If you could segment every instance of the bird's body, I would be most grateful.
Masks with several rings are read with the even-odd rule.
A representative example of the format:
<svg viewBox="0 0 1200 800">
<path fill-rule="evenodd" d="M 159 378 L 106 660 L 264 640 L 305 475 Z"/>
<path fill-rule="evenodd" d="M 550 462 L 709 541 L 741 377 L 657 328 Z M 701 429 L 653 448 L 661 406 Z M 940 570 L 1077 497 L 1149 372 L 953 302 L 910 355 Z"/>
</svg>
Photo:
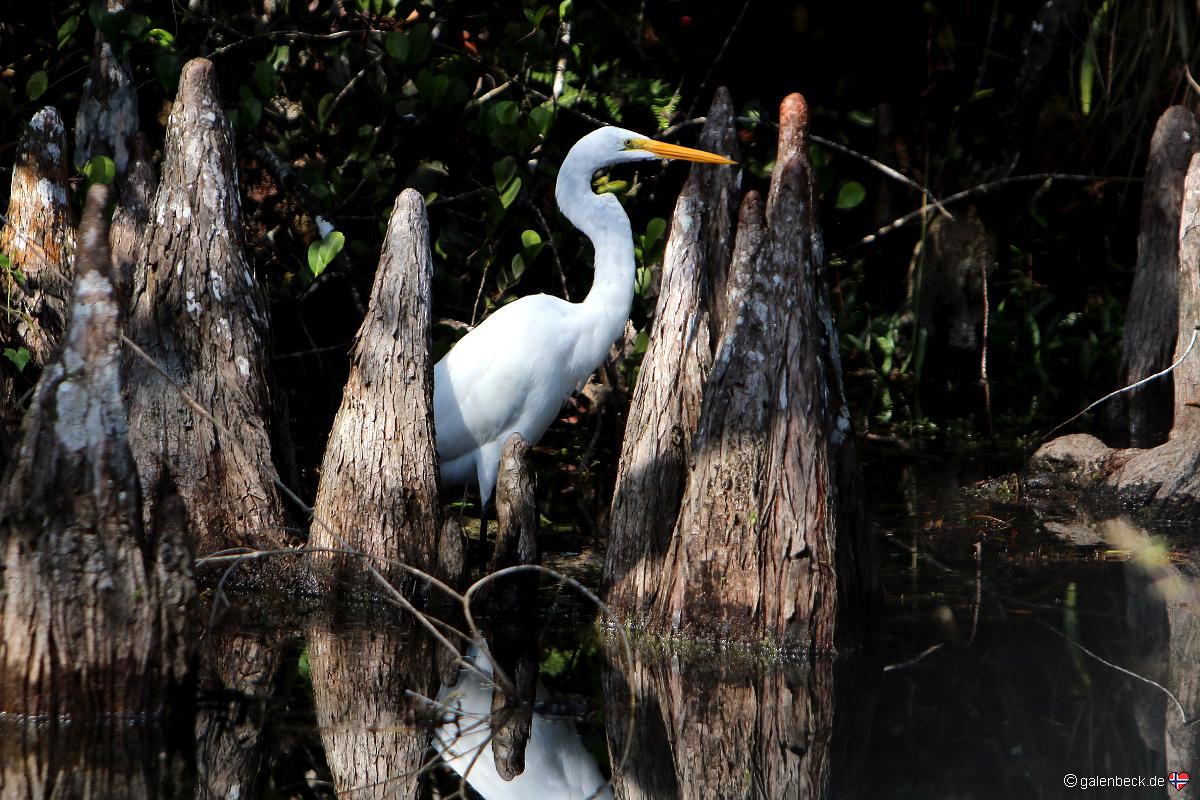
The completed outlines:
<svg viewBox="0 0 1200 800">
<path fill-rule="evenodd" d="M 601 774 L 595 758 L 588 750 L 571 720 L 533 713 L 524 756 L 524 771 L 510 781 L 499 776 L 492 751 L 493 732 L 490 724 L 494 689 L 492 683 L 477 672 L 463 668 L 453 687 L 443 686 L 437 697 L 438 708 L 444 711 L 444 722 L 435 730 L 433 746 L 444 762 L 460 775 L 486 800 L 507 800 L 511 798 L 532 798 L 536 800 L 612 800 L 612 790 Z M 472 644 L 466 656 L 486 676 L 491 677 L 493 667 L 486 655 Z M 535 699 L 542 702 L 547 699 L 546 689 L 538 682 Z"/>
<path fill-rule="evenodd" d="M 434 409 L 437 444 L 443 483 L 450 485 L 477 482 L 485 503 L 495 487 L 501 448 L 513 432 L 532 444 L 540 440 L 567 398 L 602 362 L 627 321 L 634 293 L 635 267 L 631 223 L 614 195 L 593 193 L 591 183 L 595 171 L 624 161 L 676 158 L 731 164 L 723 157 L 647 140 L 629 131 L 610 127 L 591 132 L 574 146 L 561 166 L 555 194 L 563 214 L 592 241 L 595 253 L 595 277 L 591 291 L 580 304 L 543 294 L 521 298 L 499 309 L 461 339 L 434 367 Z"/>
</svg>

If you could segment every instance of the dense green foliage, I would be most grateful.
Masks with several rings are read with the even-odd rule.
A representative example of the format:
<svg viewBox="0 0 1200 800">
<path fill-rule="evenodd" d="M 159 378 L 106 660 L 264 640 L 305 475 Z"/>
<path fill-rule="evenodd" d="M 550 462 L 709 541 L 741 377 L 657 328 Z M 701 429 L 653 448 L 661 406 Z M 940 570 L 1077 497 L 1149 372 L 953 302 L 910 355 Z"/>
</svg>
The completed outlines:
<svg viewBox="0 0 1200 800">
<path fill-rule="evenodd" d="M 128 11 L 106 14 L 101 3 L 77 1 L 25 7 L 0 21 L 0 181 L 7 173 L 20 128 L 40 106 L 52 103 L 73 120 L 97 29 L 126 54 L 137 82 L 143 130 L 152 149 L 159 146 L 181 63 L 198 55 L 213 59 L 239 136 L 247 243 L 271 298 L 278 372 L 294 417 L 300 464 L 310 484 L 346 370 L 346 352 L 361 315 L 392 201 L 403 187 L 417 187 L 428 201 L 435 244 L 435 347 L 443 353 L 464 327 L 517 296 L 541 290 L 581 298 L 590 283 L 590 247 L 556 212 L 552 198 L 556 166 L 575 139 L 599 123 L 614 123 L 689 144 L 716 85 L 728 85 L 739 110 L 745 187 L 764 187 L 772 160 L 774 108 L 786 91 L 804 91 L 814 110 L 813 133 L 890 164 L 940 198 L 1009 175 L 1051 172 L 1093 175 L 1092 180 L 1020 183 L 973 199 L 997 240 L 998 262 L 989 279 L 989 369 L 993 417 L 1018 435 L 1111 387 L 1135 248 L 1138 195 L 1136 182 L 1106 180 L 1138 177 L 1154 118 L 1185 95 L 1182 67 L 1193 54 L 1194 13 L 1173 2 L 1082 2 L 1033 88 L 1022 82 L 1023 47 L 1041 3 L 896 3 L 864 13 L 845 3 L 658 3 L 340 0 L 196 3 L 132 2 Z M 907 275 L 926 226 L 918 221 L 864 246 L 858 242 L 873 230 L 929 201 L 847 152 L 817 144 L 813 150 L 850 381 L 860 426 L 903 432 L 965 420 L 960 431 L 987 427 L 976 366 L 939 364 L 908 312 Z M 623 169 L 597 179 L 597 190 L 620 194 L 634 222 L 640 270 L 633 320 L 644 342 L 670 208 L 686 167 Z M 576 448 L 560 467 L 584 472 L 601 461 L 591 448 Z M 77 180 L 104 180 L 109 166 L 99 161 L 80 171 Z M 616 429 L 608 426 L 597 447 L 611 455 Z M 617 378 L 633 379 L 637 353 Z M 561 429 L 548 442 L 558 448 L 571 433 Z"/>
</svg>

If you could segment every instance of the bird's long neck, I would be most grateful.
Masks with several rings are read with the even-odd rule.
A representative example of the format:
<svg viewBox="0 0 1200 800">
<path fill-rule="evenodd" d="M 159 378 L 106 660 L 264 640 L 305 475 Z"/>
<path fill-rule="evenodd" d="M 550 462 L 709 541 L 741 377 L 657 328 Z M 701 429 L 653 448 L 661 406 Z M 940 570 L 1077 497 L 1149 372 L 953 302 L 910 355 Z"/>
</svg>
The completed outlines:
<svg viewBox="0 0 1200 800">
<path fill-rule="evenodd" d="M 579 304 L 580 318 L 589 333 L 580 342 L 579 362 L 585 378 L 605 357 L 611 345 L 621 334 L 628 319 L 634 293 L 635 265 L 630 222 L 616 197 L 609 194 L 598 195 L 591 189 L 592 170 L 585 165 L 577 165 L 568 157 L 560 171 L 556 191 L 559 206 L 564 216 L 590 239 L 594 249 L 594 279 L 592 287 L 584 301 Z"/>
</svg>

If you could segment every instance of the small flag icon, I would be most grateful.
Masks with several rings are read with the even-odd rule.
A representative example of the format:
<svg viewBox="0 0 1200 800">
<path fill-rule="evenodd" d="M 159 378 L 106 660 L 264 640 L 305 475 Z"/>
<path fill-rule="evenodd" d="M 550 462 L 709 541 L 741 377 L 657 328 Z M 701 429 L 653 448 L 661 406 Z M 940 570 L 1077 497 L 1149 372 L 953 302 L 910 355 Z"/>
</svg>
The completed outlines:
<svg viewBox="0 0 1200 800">
<path fill-rule="evenodd" d="M 1171 772 L 1168 777 L 1168 783 L 1174 788 L 1181 791 L 1188 783 L 1190 779 L 1189 773 L 1185 772 Z"/>
</svg>

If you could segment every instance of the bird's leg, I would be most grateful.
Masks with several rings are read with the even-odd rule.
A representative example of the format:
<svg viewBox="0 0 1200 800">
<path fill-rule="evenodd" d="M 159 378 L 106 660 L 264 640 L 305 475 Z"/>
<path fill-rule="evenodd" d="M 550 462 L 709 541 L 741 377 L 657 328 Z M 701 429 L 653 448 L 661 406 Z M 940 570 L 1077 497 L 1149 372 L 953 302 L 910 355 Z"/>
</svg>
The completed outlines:
<svg viewBox="0 0 1200 800">
<path fill-rule="evenodd" d="M 479 535 L 481 544 L 487 542 L 487 514 L 488 502 L 481 498 L 481 502 L 479 520 Z"/>
</svg>

